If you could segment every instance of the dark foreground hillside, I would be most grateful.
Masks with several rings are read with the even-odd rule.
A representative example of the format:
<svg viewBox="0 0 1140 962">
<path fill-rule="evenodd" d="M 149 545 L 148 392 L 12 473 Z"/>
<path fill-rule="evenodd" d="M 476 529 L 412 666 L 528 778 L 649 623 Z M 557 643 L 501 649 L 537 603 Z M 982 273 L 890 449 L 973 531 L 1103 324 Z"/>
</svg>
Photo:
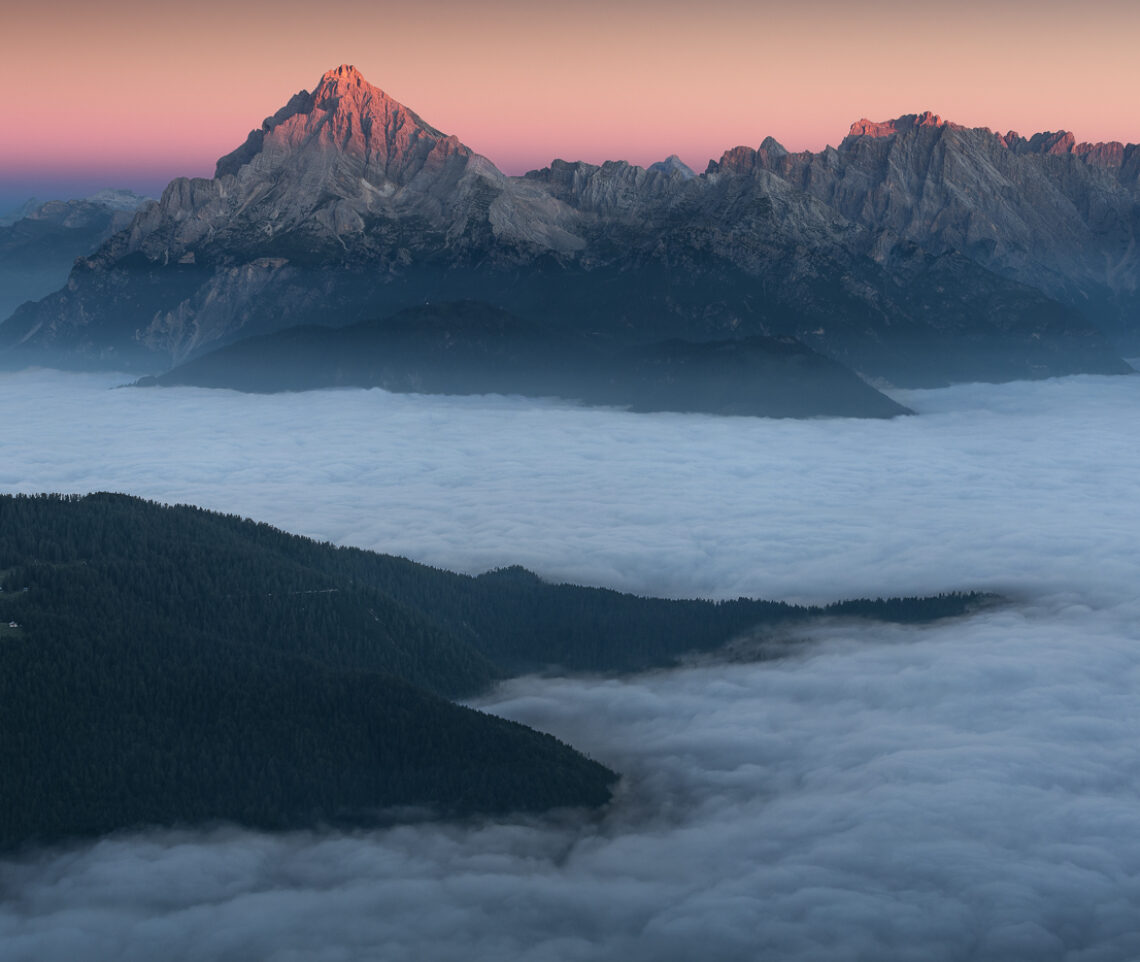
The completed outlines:
<svg viewBox="0 0 1140 962">
<path fill-rule="evenodd" d="M 602 590 L 552 585 L 517 567 L 470 578 L 379 554 L 318 543 L 248 521 L 188 507 L 166 507 L 120 495 L 0 497 L 0 846 L 96 834 L 130 826 L 228 820 L 271 830 L 327 823 L 357 825 L 392 819 L 411 806 L 450 816 L 603 804 L 615 774 L 547 735 L 455 705 L 446 698 L 475 692 L 508 675 L 555 666 L 576 670 L 632 670 L 671 663 L 682 653 L 717 648 L 746 631 L 836 613 L 919 621 L 961 613 L 984 599 L 974 594 L 855 603 L 843 611 L 743 600 L 725 603 L 647 599 Z"/>
</svg>

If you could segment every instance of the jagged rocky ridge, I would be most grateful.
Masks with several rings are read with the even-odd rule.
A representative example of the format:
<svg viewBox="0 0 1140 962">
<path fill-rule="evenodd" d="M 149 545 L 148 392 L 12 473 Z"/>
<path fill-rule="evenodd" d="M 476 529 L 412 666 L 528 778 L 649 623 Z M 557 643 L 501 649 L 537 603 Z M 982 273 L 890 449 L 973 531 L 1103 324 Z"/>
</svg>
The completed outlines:
<svg viewBox="0 0 1140 962">
<path fill-rule="evenodd" d="M 917 244 L 934 254 L 960 253 L 989 270 L 1032 287 L 1081 312 L 1129 352 L 1140 347 L 1140 144 L 1078 143 L 1070 131 L 1039 133 L 1029 138 L 960 126 L 927 112 L 880 123 L 860 119 L 839 146 L 819 153 L 790 153 L 769 137 L 757 151 L 738 147 L 708 169 L 746 176 L 758 170 L 774 173 L 875 234 L 874 256 L 886 263 L 902 245 Z"/>
<path fill-rule="evenodd" d="M 430 300 L 478 299 L 561 330 L 598 332 L 631 345 L 677 338 L 702 341 L 753 336 L 793 337 L 869 377 L 909 385 L 1129 370 L 1098 328 L 1077 308 L 950 245 L 931 246 L 872 227 L 751 154 L 734 150 L 700 177 L 671 161 L 646 169 L 619 162 L 596 165 L 560 162 L 516 179 L 373 87 L 349 66 L 326 72 L 313 93 L 301 92 L 219 164 L 214 179 L 179 179 L 95 254 L 77 263 L 65 289 L 18 312 L 0 328 L 0 342 L 24 354 L 155 370 L 243 336 L 301 323 L 350 324 Z"/>
</svg>

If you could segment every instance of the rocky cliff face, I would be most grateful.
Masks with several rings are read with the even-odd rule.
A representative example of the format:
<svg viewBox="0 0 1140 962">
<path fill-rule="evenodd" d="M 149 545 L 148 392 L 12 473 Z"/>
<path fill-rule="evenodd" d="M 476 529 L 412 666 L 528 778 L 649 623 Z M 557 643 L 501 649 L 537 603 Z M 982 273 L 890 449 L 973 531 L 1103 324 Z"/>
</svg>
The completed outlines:
<svg viewBox="0 0 1140 962">
<path fill-rule="evenodd" d="M 827 204 L 839 214 L 875 232 L 875 254 L 883 260 L 899 242 L 915 243 L 934 253 L 959 252 L 985 268 L 1025 284 L 1077 309 L 1127 349 L 1140 346 L 1140 145 L 1078 144 L 1069 132 L 1041 133 L 1029 138 L 961 127 L 927 112 L 885 122 L 857 121 L 839 147 L 819 153 L 790 153 L 769 141 L 759 151 L 729 154 L 716 167 L 742 171 L 753 167 L 769 171 Z"/>
<path fill-rule="evenodd" d="M 585 329 L 634 345 L 674 337 L 701 340 L 751 336 L 792 336 L 868 375 L 903 385 L 1126 369 L 1095 327 L 1071 304 L 1060 303 L 1005 266 L 1037 257 L 1036 234 L 1051 224 L 1032 217 L 1034 203 L 988 188 L 984 200 L 1023 211 L 1021 233 L 983 263 L 984 225 L 958 226 L 963 163 L 948 139 L 976 136 L 927 116 L 868 126 L 825 155 L 790 155 L 771 139 L 756 150 L 737 148 L 699 177 L 674 158 L 646 170 L 620 161 L 597 165 L 560 162 L 515 179 L 369 84 L 350 66 L 326 72 L 313 92 L 300 92 L 218 164 L 214 179 L 181 179 L 94 254 L 77 263 L 64 290 L 19 311 L 0 328 L 0 342 L 10 347 L 155 370 L 236 338 L 305 322 L 346 324 L 428 301 L 477 298 L 553 328 Z M 1084 157 L 1113 158 L 1112 150 L 1045 159 L 1095 172 L 1124 198 L 1131 154 L 1123 150 L 1119 167 L 1096 166 Z M 1075 227 L 1061 248 L 1091 272 L 1093 257 L 1076 252 L 1086 235 Z M 1043 151 L 989 137 L 1010 163 Z M 950 170 L 943 192 L 918 186 L 937 165 Z M 1043 173 L 1025 189 L 1069 196 Z M 1095 214 L 1107 226 L 1111 205 Z"/>
</svg>

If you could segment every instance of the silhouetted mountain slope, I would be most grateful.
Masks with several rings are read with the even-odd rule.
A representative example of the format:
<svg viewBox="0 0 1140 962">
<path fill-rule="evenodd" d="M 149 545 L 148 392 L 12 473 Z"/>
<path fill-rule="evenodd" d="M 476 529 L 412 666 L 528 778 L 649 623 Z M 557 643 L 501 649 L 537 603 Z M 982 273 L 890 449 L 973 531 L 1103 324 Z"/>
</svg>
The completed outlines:
<svg viewBox="0 0 1140 962">
<path fill-rule="evenodd" d="M 459 394 L 493 393 L 567 397 L 589 403 L 631 407 L 638 411 L 680 411 L 784 417 L 836 416 L 889 417 L 909 412 L 835 362 L 788 338 L 755 337 L 712 342 L 669 341 L 632 349 L 614 344 L 612 338 L 546 330 L 490 305 L 470 301 L 419 306 L 385 319 L 340 328 L 300 327 L 233 343 L 139 384 L 215 386 L 256 392 L 293 391 L 340 386 L 377 387 L 400 392 Z"/>
<path fill-rule="evenodd" d="M 670 663 L 685 652 L 715 649 L 736 636 L 830 613 L 769 602 L 666 601 L 546 583 L 519 568 L 471 578 L 364 551 L 334 548 L 248 521 L 185 507 L 165 507 L 116 494 L 0 498 L 0 846 L 93 834 L 141 824 L 179 824 L 224 819 L 265 828 L 371 823 L 393 817 L 392 807 L 417 806 L 452 815 L 602 804 L 614 775 L 548 736 L 454 705 L 440 696 L 471 693 L 506 675 L 559 665 L 572 670 L 633 670 Z M 959 614 L 985 599 L 972 594 L 863 603 L 859 614 L 918 621 Z"/>
<path fill-rule="evenodd" d="M 100 495 L 79 499 L 0 499 L 0 555 L 5 623 L 17 622 L 0 636 L 0 845 L 108 831 L 137 824 L 172 824 L 224 819 L 272 829 L 331 823 L 367 824 L 394 806 L 421 806 L 446 814 L 542 809 L 563 805 L 598 805 L 608 798 L 611 773 L 549 737 L 450 703 L 425 689 L 471 692 L 502 673 L 469 644 L 372 586 L 358 586 L 305 564 L 276 531 L 186 508 L 167 509 L 122 497 Z"/>
<path fill-rule="evenodd" d="M 23 356 L 150 369 L 185 360 L 236 338 L 299 324 L 349 324 L 429 301 L 476 299 L 532 319 L 553 330 L 599 333 L 634 347 L 674 338 L 694 341 L 791 336 L 863 374 L 909 385 L 1128 370 L 1098 329 L 1078 311 L 943 244 L 927 250 L 885 242 L 881 229 L 831 205 L 827 198 L 736 150 L 700 177 L 669 161 L 646 170 L 620 161 L 596 165 L 559 162 L 521 178 L 506 177 L 488 161 L 370 85 L 350 66 L 326 72 L 313 93 L 301 92 L 218 165 L 215 179 L 174 180 L 158 202 L 74 269 L 65 289 L 37 304 L 24 306 L 0 328 L 0 342 Z"/>
</svg>

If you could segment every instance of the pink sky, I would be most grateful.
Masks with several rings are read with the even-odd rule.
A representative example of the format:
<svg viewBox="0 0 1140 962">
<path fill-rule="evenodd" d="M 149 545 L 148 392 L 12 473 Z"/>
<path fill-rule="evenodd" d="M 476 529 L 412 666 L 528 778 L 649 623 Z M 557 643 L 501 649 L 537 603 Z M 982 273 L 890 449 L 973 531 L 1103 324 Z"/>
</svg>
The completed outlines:
<svg viewBox="0 0 1140 962">
<path fill-rule="evenodd" d="M 737 143 L 755 145 L 770 134 L 792 149 L 818 149 L 843 138 L 851 122 L 865 115 L 875 120 L 928 109 L 960 123 L 1021 132 L 1065 128 L 1082 140 L 1140 141 L 1140 112 L 1134 102 L 1140 83 L 1140 4 L 1130 0 L 953 2 L 800 0 L 797 4 L 735 0 L 604 2 L 422 0 L 398 5 L 378 0 L 252 3 L 201 0 L 190 6 L 123 0 L 102 5 L 44 0 L 5 12 L 0 61 L 8 136 L 0 139 L 0 187 L 18 193 L 21 185 L 70 182 L 154 188 L 175 175 L 212 175 L 213 163 L 300 88 L 311 89 L 326 68 L 353 62 L 370 81 L 513 174 L 558 158 L 595 161 L 620 158 L 645 165 L 675 152 L 697 170 Z"/>
</svg>

